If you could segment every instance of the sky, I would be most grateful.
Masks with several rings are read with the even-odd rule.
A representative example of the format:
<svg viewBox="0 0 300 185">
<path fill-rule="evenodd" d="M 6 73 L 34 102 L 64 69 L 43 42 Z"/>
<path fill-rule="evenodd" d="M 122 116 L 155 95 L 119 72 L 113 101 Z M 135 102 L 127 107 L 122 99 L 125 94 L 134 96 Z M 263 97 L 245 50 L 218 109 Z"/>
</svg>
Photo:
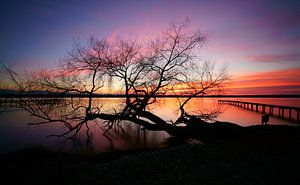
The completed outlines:
<svg viewBox="0 0 300 185">
<path fill-rule="evenodd" d="M 226 94 L 300 94 L 300 1 L 292 0 L 279 1 L 275 0 L 248 0 L 243 1 L 237 0 L 153 0 L 149 1 L 137 0 L 115 0 L 103 1 L 89 0 L 85 1 L 77 0 L 66 1 L 62 0 L 1 0 L 0 5 L 0 59 L 19 70 L 30 71 L 35 71 L 45 68 L 52 68 L 56 66 L 59 59 L 64 57 L 71 50 L 75 40 L 85 40 L 92 36 L 99 38 L 116 34 L 127 34 L 142 38 L 149 34 L 158 32 L 165 28 L 171 20 L 183 20 L 189 17 L 193 28 L 199 29 L 205 33 L 208 41 L 201 54 L 204 60 L 209 60 L 219 64 L 228 63 L 232 77 L 231 83 Z"/>
</svg>

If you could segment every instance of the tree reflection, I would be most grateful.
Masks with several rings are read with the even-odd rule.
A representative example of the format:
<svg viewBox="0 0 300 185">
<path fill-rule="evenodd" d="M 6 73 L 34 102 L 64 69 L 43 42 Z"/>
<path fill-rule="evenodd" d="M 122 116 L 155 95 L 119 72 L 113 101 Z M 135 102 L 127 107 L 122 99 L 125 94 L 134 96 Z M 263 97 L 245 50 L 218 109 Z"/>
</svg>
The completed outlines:
<svg viewBox="0 0 300 185">
<path fill-rule="evenodd" d="M 53 93 L 63 96 L 77 96 L 78 98 L 51 99 L 51 101 L 45 104 L 36 103 L 35 97 L 31 99 L 30 103 L 22 107 L 33 116 L 39 118 L 39 121 L 30 125 L 38 125 L 56 122 L 63 124 L 66 129 L 63 133 L 52 135 L 74 140 L 82 128 L 86 128 L 88 139 L 89 123 L 101 119 L 101 129 L 105 129 L 104 134 L 108 137 L 109 131 L 114 130 L 126 137 L 125 132 L 119 132 L 125 122 L 133 123 L 144 129 L 156 131 L 165 131 L 171 135 L 176 136 L 189 135 L 187 131 L 192 123 L 206 124 L 208 120 L 212 121 L 221 110 L 216 110 L 209 112 L 190 112 L 185 109 L 193 98 L 222 91 L 223 84 L 230 78 L 226 66 L 218 68 L 213 64 L 200 60 L 199 50 L 205 42 L 206 38 L 201 32 L 190 29 L 188 20 L 182 23 L 171 22 L 168 28 L 150 42 L 144 43 L 139 43 L 135 40 L 125 39 L 117 39 L 113 41 L 106 39 L 101 40 L 92 38 L 84 45 L 77 44 L 67 57 L 62 59 L 58 70 L 54 71 L 45 70 L 38 73 L 33 73 L 21 78 L 9 67 L 4 66 L 10 78 L 18 87 L 21 93 L 44 92 Z M 180 113 L 178 118 L 174 121 L 166 121 L 150 110 L 151 105 L 157 102 L 157 97 L 170 94 L 186 96 L 178 99 L 177 109 Z M 125 101 L 105 111 L 105 107 L 110 105 L 100 104 L 95 97 L 98 91 L 106 85 L 117 81 L 121 84 Z M 184 123 L 185 127 L 177 126 Z"/>
</svg>

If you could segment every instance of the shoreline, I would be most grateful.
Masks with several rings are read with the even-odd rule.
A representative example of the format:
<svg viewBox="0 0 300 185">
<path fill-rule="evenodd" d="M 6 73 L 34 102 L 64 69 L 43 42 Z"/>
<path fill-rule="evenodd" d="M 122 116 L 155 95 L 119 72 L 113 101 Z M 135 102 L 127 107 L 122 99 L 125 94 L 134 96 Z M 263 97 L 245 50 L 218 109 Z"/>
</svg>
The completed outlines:
<svg viewBox="0 0 300 185">
<path fill-rule="evenodd" d="M 23 182 L 22 184 L 169 184 L 172 182 L 178 184 L 285 184 L 294 182 L 299 179 L 298 170 L 300 166 L 300 129 L 292 126 L 278 126 L 273 129 L 268 129 L 268 127 L 251 127 L 252 131 L 241 137 L 224 141 L 216 141 L 205 144 L 181 144 L 177 146 L 151 150 L 123 151 L 115 151 L 103 154 L 81 154 L 32 149 L 15 152 L 0 158 L 1 164 L 1 172 L 5 178 L 10 179 L 11 184 L 17 184 Z"/>
</svg>

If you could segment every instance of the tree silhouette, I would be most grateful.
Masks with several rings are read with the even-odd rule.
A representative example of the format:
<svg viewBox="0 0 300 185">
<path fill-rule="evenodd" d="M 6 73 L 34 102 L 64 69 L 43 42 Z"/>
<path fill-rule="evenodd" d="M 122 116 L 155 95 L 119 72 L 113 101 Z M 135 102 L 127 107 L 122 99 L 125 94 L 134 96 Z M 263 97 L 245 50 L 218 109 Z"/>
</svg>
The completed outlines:
<svg viewBox="0 0 300 185">
<path fill-rule="evenodd" d="M 128 121 L 140 125 L 149 130 L 163 130 L 172 135 L 179 135 L 184 128 L 176 125 L 182 123 L 187 127 L 192 120 L 196 119 L 201 122 L 214 118 L 217 112 L 209 114 L 192 115 L 185 111 L 185 106 L 194 98 L 222 90 L 222 86 L 229 78 L 228 72 L 227 68 L 223 66 L 219 69 L 209 62 L 201 61 L 200 51 L 206 41 L 205 37 L 201 32 L 192 30 L 189 25 L 188 20 L 183 23 L 173 22 L 155 38 L 147 42 L 143 43 L 130 39 L 114 39 L 116 40 L 91 38 L 84 46 L 77 44 L 67 57 L 63 58 L 60 62 L 59 68 L 54 71 L 43 71 L 38 74 L 31 75 L 27 80 L 22 82 L 16 79 L 16 75 L 11 69 L 6 68 L 9 75 L 16 84 L 21 87 L 20 90 L 25 91 L 26 84 L 30 84 L 30 89 L 41 89 L 44 91 L 55 92 L 65 94 L 79 94 L 88 96 L 88 104 L 84 105 L 78 103 L 76 106 L 73 100 L 68 102 L 70 109 L 67 114 L 59 119 L 50 116 L 53 109 L 44 110 L 42 106 L 27 106 L 26 109 L 33 115 L 45 120 L 43 123 L 48 123 L 54 121 L 61 121 L 69 130 L 59 135 L 60 136 L 74 137 L 83 125 L 98 118 L 106 121 L 109 128 L 121 121 Z M 125 102 L 123 107 L 119 109 L 114 109 L 114 113 L 106 113 L 101 111 L 101 107 L 97 105 L 93 105 L 94 94 L 106 84 L 118 80 L 122 85 L 125 97 Z M 184 99 L 178 99 L 178 109 L 181 114 L 175 122 L 168 122 L 155 114 L 149 110 L 149 105 L 155 103 L 158 96 L 167 94 L 186 95 Z M 83 112 L 83 108 L 85 113 L 83 117 L 82 113 L 75 116 L 75 112 Z M 73 121 L 78 121 L 75 125 Z"/>
</svg>

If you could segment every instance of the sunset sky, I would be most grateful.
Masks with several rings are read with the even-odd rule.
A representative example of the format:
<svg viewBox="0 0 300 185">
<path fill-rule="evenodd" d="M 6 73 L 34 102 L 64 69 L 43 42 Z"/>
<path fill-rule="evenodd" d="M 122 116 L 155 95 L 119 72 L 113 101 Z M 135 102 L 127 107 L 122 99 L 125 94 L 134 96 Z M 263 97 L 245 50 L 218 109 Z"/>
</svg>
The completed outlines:
<svg viewBox="0 0 300 185">
<path fill-rule="evenodd" d="M 232 82 L 226 94 L 300 94 L 300 1 L 257 0 L 242 1 L 238 0 L 157 0 L 145 1 L 141 0 L 99 1 L 92 1 L 72 0 L 68 1 L 58 0 L 2 0 L 0 4 L 0 15 L 1 19 L 0 30 L 0 58 L 9 64 L 14 64 L 17 69 L 29 71 L 55 67 L 59 59 L 65 56 L 72 48 L 74 41 L 78 38 L 84 41 L 92 35 L 99 38 L 114 35 L 133 35 L 139 38 L 144 38 L 165 28 L 171 20 L 183 20 L 190 17 L 192 27 L 202 30 L 208 38 L 207 46 L 202 51 L 203 59 L 207 59 L 217 63 L 227 63 L 230 67 Z"/>
</svg>

